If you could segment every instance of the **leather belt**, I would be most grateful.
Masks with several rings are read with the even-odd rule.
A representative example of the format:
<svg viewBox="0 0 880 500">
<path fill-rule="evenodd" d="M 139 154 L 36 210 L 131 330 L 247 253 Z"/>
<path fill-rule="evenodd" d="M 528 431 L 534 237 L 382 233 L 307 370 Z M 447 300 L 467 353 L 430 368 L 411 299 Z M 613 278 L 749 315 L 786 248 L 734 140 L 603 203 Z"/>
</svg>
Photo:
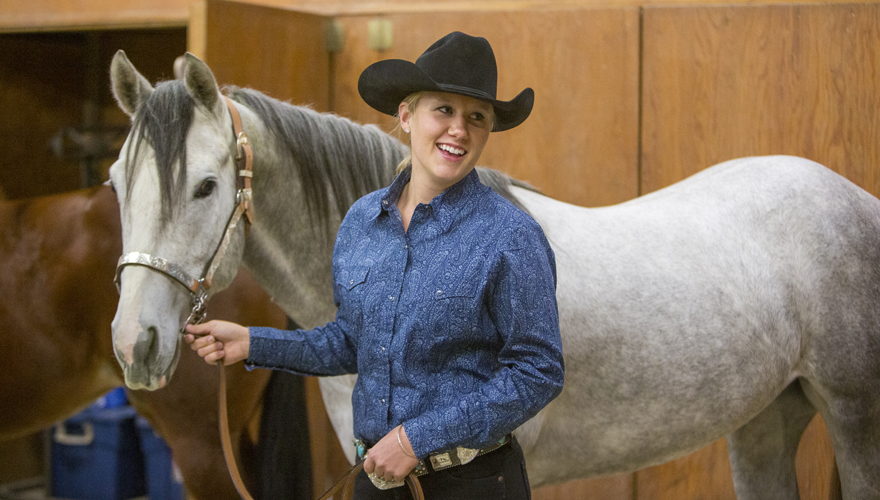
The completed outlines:
<svg viewBox="0 0 880 500">
<path fill-rule="evenodd" d="M 496 443 L 486 448 L 478 449 L 465 448 L 460 446 L 449 450 L 430 454 L 426 460 L 420 460 L 412 472 L 417 476 L 421 476 L 433 471 L 436 472 L 456 466 L 468 464 L 477 457 L 487 454 L 500 448 L 512 441 L 512 434 L 507 434 Z M 369 447 L 361 440 L 355 439 L 354 443 L 356 450 L 358 461 L 362 461 L 366 455 Z"/>
</svg>

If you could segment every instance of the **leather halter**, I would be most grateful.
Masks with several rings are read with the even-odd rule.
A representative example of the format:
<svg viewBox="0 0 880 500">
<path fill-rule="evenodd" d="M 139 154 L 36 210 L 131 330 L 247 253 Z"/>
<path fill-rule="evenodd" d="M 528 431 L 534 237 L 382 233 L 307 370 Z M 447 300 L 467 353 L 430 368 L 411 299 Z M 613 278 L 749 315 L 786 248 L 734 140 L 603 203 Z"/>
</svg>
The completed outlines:
<svg viewBox="0 0 880 500">
<path fill-rule="evenodd" d="M 246 222 L 252 224 L 254 219 L 251 207 L 252 193 L 251 187 L 253 154 L 248 136 L 243 130 L 240 114 L 232 101 L 223 95 L 233 123 L 233 130 L 236 140 L 236 167 L 238 171 L 236 205 L 227 222 L 222 239 L 216 248 L 211 259 L 205 268 L 200 278 L 195 278 L 190 275 L 180 266 L 163 258 L 136 251 L 121 256 L 118 262 L 114 279 L 118 292 L 121 287 L 121 273 L 126 266 L 135 265 L 147 267 L 171 278 L 188 290 L 192 299 L 192 309 L 190 314 L 179 333 L 183 333 L 186 325 L 199 323 L 204 320 L 206 309 L 207 293 L 212 283 L 213 277 L 220 264 L 242 215 L 246 216 Z M 245 225 L 246 236 L 249 226 Z"/>
</svg>

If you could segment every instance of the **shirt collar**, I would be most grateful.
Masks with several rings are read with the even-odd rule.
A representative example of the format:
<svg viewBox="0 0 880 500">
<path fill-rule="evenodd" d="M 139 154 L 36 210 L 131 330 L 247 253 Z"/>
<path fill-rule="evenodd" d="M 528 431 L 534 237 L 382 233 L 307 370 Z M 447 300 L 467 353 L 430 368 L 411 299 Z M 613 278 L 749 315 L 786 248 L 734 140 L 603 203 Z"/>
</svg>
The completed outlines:
<svg viewBox="0 0 880 500">
<path fill-rule="evenodd" d="M 411 176 L 411 166 L 408 166 L 396 176 L 391 185 L 384 190 L 381 194 L 379 204 L 374 216 L 376 218 L 384 212 L 390 212 L 393 206 L 395 206 L 403 189 L 410 180 Z"/>
<path fill-rule="evenodd" d="M 468 200 L 485 187 L 480 181 L 477 171 L 473 169 L 467 176 L 434 198 L 429 205 L 432 209 L 433 217 L 441 224 L 443 231 L 448 230 L 461 209 Z M 384 211 L 390 211 L 392 206 L 396 205 L 402 191 L 411 178 L 411 166 L 403 170 L 394 180 L 382 195 L 376 217 Z"/>
</svg>

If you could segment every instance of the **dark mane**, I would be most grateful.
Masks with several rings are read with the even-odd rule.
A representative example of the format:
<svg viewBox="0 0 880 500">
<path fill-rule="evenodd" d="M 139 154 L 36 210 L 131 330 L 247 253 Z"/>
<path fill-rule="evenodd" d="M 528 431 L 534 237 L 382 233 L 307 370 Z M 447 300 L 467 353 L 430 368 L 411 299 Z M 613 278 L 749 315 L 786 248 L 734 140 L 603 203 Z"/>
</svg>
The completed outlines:
<svg viewBox="0 0 880 500">
<path fill-rule="evenodd" d="M 374 126 L 357 124 L 345 118 L 278 101 L 252 89 L 227 87 L 226 92 L 232 100 L 242 103 L 259 116 L 269 130 L 274 134 L 285 169 L 296 171 L 299 176 L 310 217 L 327 230 L 328 218 L 333 208 L 342 216 L 354 202 L 364 195 L 388 185 L 392 178 L 394 168 L 407 153 L 407 149 L 398 141 Z"/>
<path fill-rule="evenodd" d="M 157 84 L 154 91 L 140 106 L 135 115 L 132 126 L 132 136 L 136 139 L 128 144 L 126 156 L 126 196 L 130 197 L 134 179 L 140 162 L 136 161 L 141 153 L 142 144 L 145 139 L 155 152 L 161 195 L 161 204 L 160 221 L 163 226 L 170 218 L 181 197 L 182 192 L 186 184 L 186 136 L 194 117 L 194 103 L 181 81 L 168 81 Z M 179 174 L 175 177 L 174 166 L 179 164 Z"/>
<path fill-rule="evenodd" d="M 231 99 L 246 106 L 258 116 L 274 136 L 281 162 L 278 169 L 298 174 L 310 218 L 328 235 L 332 233 L 329 226 L 332 210 L 343 216 L 352 204 L 363 195 L 388 185 L 393 177 L 395 167 L 408 152 L 405 146 L 373 125 L 360 125 L 344 118 L 279 101 L 254 90 L 229 86 L 223 90 Z M 183 199 L 187 171 L 186 138 L 193 121 L 195 103 L 181 82 L 176 80 L 157 84 L 154 91 L 138 109 L 133 122 L 132 135 L 135 139 L 127 145 L 126 196 L 130 195 L 140 162 L 136 161 L 142 152 L 142 143 L 146 140 L 155 152 L 161 196 L 161 224 L 166 224 Z M 510 184 L 532 188 L 500 172 L 480 167 L 481 180 L 500 194 L 522 208 L 509 191 Z"/>
</svg>

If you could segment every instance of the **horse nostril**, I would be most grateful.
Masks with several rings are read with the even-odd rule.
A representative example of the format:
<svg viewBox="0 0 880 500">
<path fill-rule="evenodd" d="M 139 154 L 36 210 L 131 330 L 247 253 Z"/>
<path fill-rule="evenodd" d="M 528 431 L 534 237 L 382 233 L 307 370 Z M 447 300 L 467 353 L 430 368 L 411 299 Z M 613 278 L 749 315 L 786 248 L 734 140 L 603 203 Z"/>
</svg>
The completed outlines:
<svg viewBox="0 0 880 500">
<path fill-rule="evenodd" d="M 114 353 L 118 362 L 123 369 L 124 370 L 128 368 L 130 364 L 126 360 L 125 356 L 119 348 L 114 346 Z"/>
<path fill-rule="evenodd" d="M 158 356 L 158 341 L 159 337 L 157 328 L 155 326 L 147 327 L 134 346 L 134 355 L 135 363 L 141 363 L 148 369 L 155 363 Z"/>
</svg>

